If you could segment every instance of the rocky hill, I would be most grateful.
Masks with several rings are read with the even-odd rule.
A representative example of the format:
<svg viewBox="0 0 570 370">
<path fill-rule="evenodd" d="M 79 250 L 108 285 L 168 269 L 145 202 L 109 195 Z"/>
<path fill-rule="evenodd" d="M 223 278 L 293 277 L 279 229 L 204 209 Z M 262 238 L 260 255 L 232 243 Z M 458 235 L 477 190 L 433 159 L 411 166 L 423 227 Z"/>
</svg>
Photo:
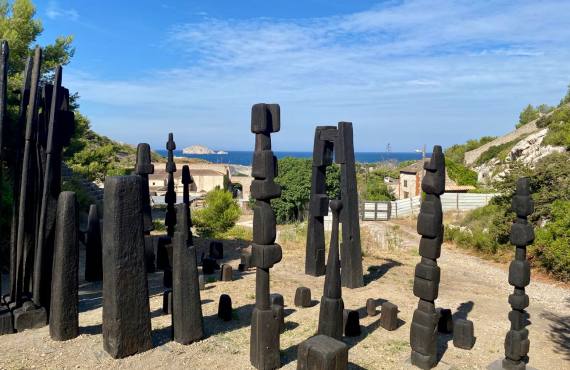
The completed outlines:
<svg viewBox="0 0 570 370">
<path fill-rule="evenodd" d="M 499 137 L 477 148 L 465 153 L 464 163 L 478 173 L 478 182 L 487 184 L 500 179 L 507 173 L 515 162 L 521 163 L 532 169 L 539 160 L 551 154 L 565 152 L 570 148 L 570 104 L 563 104 L 549 113 L 545 114 L 509 133 Z"/>
</svg>

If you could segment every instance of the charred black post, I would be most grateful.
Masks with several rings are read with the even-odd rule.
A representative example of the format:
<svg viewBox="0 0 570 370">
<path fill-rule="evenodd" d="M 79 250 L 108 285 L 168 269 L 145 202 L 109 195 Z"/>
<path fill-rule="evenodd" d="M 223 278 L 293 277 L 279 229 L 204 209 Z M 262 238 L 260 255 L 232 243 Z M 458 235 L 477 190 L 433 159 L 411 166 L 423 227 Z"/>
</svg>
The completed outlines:
<svg viewBox="0 0 570 370">
<path fill-rule="evenodd" d="M 182 344 L 189 344 L 204 337 L 203 326 L 203 320 L 200 297 L 196 251 L 195 247 L 190 243 L 191 235 L 189 224 L 188 214 L 185 209 L 187 205 L 183 203 L 177 205 L 177 229 L 173 241 L 173 280 L 172 303 L 172 320 L 173 336 L 175 341 Z"/>
<path fill-rule="evenodd" d="M 425 199 L 422 203 L 416 229 L 421 236 L 419 251 L 422 258 L 420 263 L 416 265 L 413 292 L 419 299 L 418 308 L 414 311 L 410 334 L 411 352 L 411 364 L 423 369 L 429 369 L 435 366 L 437 361 L 437 329 L 439 316 L 435 308 L 435 302 L 437 298 L 440 278 L 440 269 L 437 265 L 437 259 L 440 255 L 443 238 L 443 228 L 442 221 L 443 215 L 440 197 L 445 192 L 445 159 L 441 146 L 435 146 L 430 163 L 425 163 L 424 168 L 426 172 L 422 182 L 422 189 L 426 194 Z"/>
<path fill-rule="evenodd" d="M 23 84 L 20 95 L 20 105 L 17 124 L 15 126 L 14 139 L 14 154 L 11 165 L 12 169 L 11 173 L 13 180 L 13 184 L 12 191 L 13 195 L 10 246 L 10 295 L 8 300 L 11 305 L 16 306 L 18 293 L 18 274 L 19 256 L 17 247 L 18 239 L 18 231 L 20 195 L 22 168 L 22 151 L 24 144 L 22 128 L 26 126 L 26 117 L 30 94 L 31 80 L 33 61 L 32 57 L 28 57 L 23 78 Z"/>
<path fill-rule="evenodd" d="M 343 328 L 343 321 L 344 303 L 342 297 L 341 278 L 339 254 L 339 213 L 342 208 L 342 202 L 338 200 L 333 200 L 329 203 L 333 214 L 332 231 L 329 254 L 327 262 L 325 282 L 323 296 L 321 300 L 318 328 L 318 333 L 329 336 L 338 340 L 342 340 Z"/>
<path fill-rule="evenodd" d="M 69 93 L 61 86 L 62 76 L 62 67 L 58 66 L 55 71 L 54 84 L 51 90 L 51 94 L 45 89 L 45 105 L 50 105 L 49 112 L 43 111 L 42 115 L 48 122 L 45 155 L 45 173 L 43 177 L 43 185 L 34 268 L 33 293 L 33 300 L 35 305 L 45 307 L 48 311 L 49 316 L 52 271 L 54 251 L 56 224 L 56 218 L 59 195 L 61 191 L 61 174 L 62 152 L 64 146 L 69 144 L 74 129 L 74 113 L 68 110 Z"/>
<path fill-rule="evenodd" d="M 335 150 L 335 162 L 341 166 L 341 198 L 343 202 L 343 207 L 340 213 L 340 221 L 342 224 L 342 242 L 340 251 L 342 263 L 341 275 L 342 279 L 342 285 L 349 288 L 356 288 L 364 286 L 362 262 L 362 256 L 360 236 L 358 201 L 355 166 L 352 123 L 348 122 L 340 122 L 338 125 L 338 138 Z"/>
<path fill-rule="evenodd" d="M 165 195 L 165 200 L 167 207 L 165 218 L 165 223 L 167 227 L 167 233 L 170 238 L 174 235 L 176 220 L 176 214 L 175 207 L 177 195 L 176 197 L 174 174 L 177 170 L 174 160 L 174 156 L 173 152 L 176 148 L 172 133 L 169 133 L 169 138 L 165 148 L 168 150 L 168 160 L 166 166 L 166 171 L 168 175 L 167 191 Z"/>
<path fill-rule="evenodd" d="M 15 294 L 13 300 L 16 307 L 21 307 L 23 303 L 23 292 L 29 293 L 31 284 L 36 236 L 37 216 L 36 212 L 37 206 L 36 197 L 37 191 L 36 182 L 39 176 L 36 172 L 36 157 L 35 153 L 36 147 L 35 141 L 37 128 L 38 91 L 42 54 L 40 47 L 36 47 L 34 54 L 34 59 L 31 76 L 30 94 L 28 107 L 26 113 L 25 141 L 22 162 L 22 172 L 19 193 L 18 228 L 17 235 L 17 258 L 15 280 Z M 14 312 L 16 329 L 24 329 L 24 322 L 30 322 L 26 319 L 19 325 L 18 316 L 26 313 L 33 305 L 27 305 L 27 310 L 21 310 Z M 39 320 L 34 322 L 34 327 L 41 326 L 47 324 L 47 315 L 42 319 L 43 325 Z"/>
<path fill-rule="evenodd" d="M 269 269 L 281 260 L 282 256 L 281 246 L 275 244 L 276 232 L 276 222 L 275 215 L 270 205 L 270 199 L 281 197 L 281 187 L 273 181 L 277 174 L 277 160 L 271 149 L 271 139 L 270 134 L 280 131 L 280 107 L 276 104 L 255 104 L 252 108 L 251 130 L 256 136 L 252 170 L 253 181 L 251 185 L 251 196 L 257 200 L 254 209 L 254 222 L 252 256 L 252 263 L 256 268 L 256 303 L 253 311 L 251 325 L 250 362 L 256 369 L 274 369 L 280 367 L 280 319 L 270 305 L 270 290 Z"/>
<path fill-rule="evenodd" d="M 194 183 L 194 179 L 191 175 L 190 170 L 188 165 L 184 165 L 182 169 L 183 198 L 183 202 L 186 206 L 185 211 L 187 214 L 188 223 L 187 227 L 189 231 L 188 238 L 189 238 L 188 242 L 193 246 L 193 238 L 192 234 L 190 230 L 193 225 L 192 224 L 191 212 L 190 208 L 191 204 L 190 195 L 190 185 Z"/>
<path fill-rule="evenodd" d="M 87 231 L 85 237 L 86 254 L 85 261 L 85 280 L 90 282 L 101 281 L 103 277 L 102 247 L 100 223 L 98 210 L 96 204 L 91 204 L 89 211 L 87 225 Z"/>
<path fill-rule="evenodd" d="M 524 289 L 530 282 L 530 265 L 526 258 L 526 247 L 534 242 L 534 231 L 532 226 L 528 221 L 528 216 L 534 212 L 534 203 L 531 197 L 529 178 L 519 178 L 516 185 L 516 192 L 512 200 L 512 208 L 517 217 L 511 229 L 510 241 L 516 247 L 515 258 L 511 263 L 509 269 L 509 284 L 514 287 L 514 293 L 509 296 L 509 301 L 512 310 L 509 314 L 509 319 L 511 323 L 511 327 L 505 339 L 505 358 L 502 363 L 504 369 L 512 370 L 525 369 L 528 362 L 528 354 L 530 345 L 529 332 L 526 327 L 529 323 L 529 316 L 525 309 L 529 304 L 529 298 Z"/>
<path fill-rule="evenodd" d="M 54 267 L 52 282 L 51 307 L 49 321 L 49 328 L 51 339 L 59 341 L 63 341 L 75 338 L 79 333 L 79 313 L 78 308 L 79 300 L 78 289 L 79 279 L 78 275 L 79 267 L 78 221 L 79 216 L 75 193 L 71 192 L 62 192 L 59 197 L 57 208 L 57 214 L 55 234 Z"/>
<path fill-rule="evenodd" d="M 141 176 L 143 180 L 142 185 L 142 191 L 141 195 L 143 206 L 143 218 L 145 235 L 148 235 L 153 229 L 152 210 L 150 202 L 150 196 L 148 180 L 149 174 L 154 174 L 154 166 L 151 159 L 151 149 L 149 144 L 145 143 L 140 143 L 137 147 L 137 156 L 135 168 L 135 174 Z"/>
<path fill-rule="evenodd" d="M 312 276 L 321 276 L 325 274 L 325 247 L 324 216 L 328 216 L 329 200 L 326 193 L 326 167 L 333 164 L 333 154 L 334 144 L 337 134 L 337 128 L 334 126 L 318 126 L 315 131 L 312 170 L 311 193 L 310 201 L 306 250 L 305 273 Z"/>
<path fill-rule="evenodd" d="M 7 41 L 2 41 L 0 55 L 0 178 L 2 177 L 3 159 L 4 161 L 3 148 L 3 140 L 2 142 L 7 111 L 7 91 L 8 79 L 7 75 L 8 67 L 9 47 Z M 13 331 L 13 319 L 11 311 L 3 304 L 3 300 L 1 296 L 2 288 L 2 274 L 0 274 L 0 335 L 12 333 Z"/>
<path fill-rule="evenodd" d="M 362 258 L 358 210 L 358 197 L 357 193 L 352 122 L 339 122 L 338 127 L 330 126 L 317 126 L 315 134 L 313 161 L 313 165 L 306 251 L 305 273 L 314 276 L 319 276 L 325 274 L 324 218 L 328 213 L 329 200 L 326 194 L 326 167 L 332 164 L 333 150 L 335 154 L 335 162 L 341 166 L 341 198 L 344 205 L 340 213 L 339 218 L 342 225 L 342 242 L 340 246 L 340 253 L 342 262 L 341 276 L 342 286 L 350 288 L 358 288 L 364 285 L 362 266 Z"/>
<path fill-rule="evenodd" d="M 144 232 L 141 195 L 142 179 L 138 176 L 107 177 L 105 181 L 103 243 L 103 333 L 104 349 L 114 358 L 121 358 L 145 351 L 152 347 L 151 334 L 151 325 L 144 255 Z"/>
</svg>

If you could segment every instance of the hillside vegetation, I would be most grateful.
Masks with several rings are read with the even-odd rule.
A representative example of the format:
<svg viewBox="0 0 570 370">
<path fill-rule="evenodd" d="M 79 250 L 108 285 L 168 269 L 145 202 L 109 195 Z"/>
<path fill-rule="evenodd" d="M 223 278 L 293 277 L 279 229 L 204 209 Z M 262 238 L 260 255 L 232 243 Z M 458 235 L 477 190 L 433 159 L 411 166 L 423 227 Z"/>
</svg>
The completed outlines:
<svg viewBox="0 0 570 370">
<path fill-rule="evenodd" d="M 472 211 L 457 225 L 447 225 L 445 236 L 447 240 L 453 240 L 457 245 L 468 248 L 472 248 L 486 254 L 510 257 L 514 249 L 509 240 L 510 227 L 514 219 L 514 214 L 511 210 L 511 200 L 517 178 L 525 176 L 529 177 L 536 211 L 528 218 L 536 228 L 536 238 L 534 244 L 528 247 L 529 259 L 534 267 L 540 268 L 565 281 L 570 280 L 570 152 L 570 88 L 569 92 L 562 100 L 559 106 L 548 115 L 536 116 L 530 115 L 528 106 L 521 114 L 521 121 L 525 122 L 522 116 L 540 117 L 537 122 L 537 128 L 549 128 L 540 146 L 548 145 L 566 148 L 566 152 L 550 154 L 533 162 L 523 162 L 519 160 L 506 161 L 509 151 L 525 137 L 497 146 L 493 146 L 481 155 L 476 165 L 480 165 L 499 160 L 502 175 L 492 179 L 491 188 L 502 195 L 493 199 L 489 205 Z M 452 158 L 459 159 L 464 146 L 456 145 L 449 153 Z M 486 137 L 479 142 L 488 141 Z"/>
</svg>

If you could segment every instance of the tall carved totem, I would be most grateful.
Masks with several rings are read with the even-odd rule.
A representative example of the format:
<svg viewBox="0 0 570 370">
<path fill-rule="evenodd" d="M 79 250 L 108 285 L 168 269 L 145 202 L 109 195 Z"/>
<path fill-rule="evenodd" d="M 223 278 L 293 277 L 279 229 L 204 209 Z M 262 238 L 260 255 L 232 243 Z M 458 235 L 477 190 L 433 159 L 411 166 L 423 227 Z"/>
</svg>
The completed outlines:
<svg viewBox="0 0 570 370">
<path fill-rule="evenodd" d="M 281 260 L 282 256 L 281 246 L 275 244 L 276 234 L 276 220 L 275 215 L 270 205 L 270 200 L 281 196 L 281 187 L 273 181 L 277 174 L 277 159 L 271 149 L 271 139 L 270 134 L 280 131 L 280 107 L 276 104 L 255 104 L 252 108 L 251 130 L 255 135 L 255 148 L 253 156 L 251 194 L 255 200 L 253 226 L 252 265 L 256 267 L 256 301 L 251 320 L 250 361 L 256 369 L 275 369 L 280 367 L 280 321 L 278 312 L 273 310 L 270 301 L 270 288 L 269 269 Z"/>
</svg>

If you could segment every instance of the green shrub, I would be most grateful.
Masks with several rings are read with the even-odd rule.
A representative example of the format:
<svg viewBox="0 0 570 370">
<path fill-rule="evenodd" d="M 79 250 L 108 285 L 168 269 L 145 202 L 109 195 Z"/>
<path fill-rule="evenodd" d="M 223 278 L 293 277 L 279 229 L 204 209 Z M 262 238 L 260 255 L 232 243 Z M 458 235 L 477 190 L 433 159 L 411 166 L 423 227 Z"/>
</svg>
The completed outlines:
<svg viewBox="0 0 570 370">
<path fill-rule="evenodd" d="M 497 137 L 489 136 L 485 136 L 477 140 L 469 140 L 464 144 L 457 144 L 450 147 L 445 150 L 446 159 L 450 160 L 457 163 L 464 163 L 464 156 L 466 152 L 473 150 L 494 140 Z"/>
<path fill-rule="evenodd" d="M 499 145 L 495 145 L 490 147 L 484 152 L 481 155 L 478 159 L 476 163 L 477 165 L 481 165 L 485 163 L 494 158 L 504 160 L 509 151 L 522 139 L 520 137 L 515 140 L 504 143 Z"/>
<path fill-rule="evenodd" d="M 252 228 L 236 225 L 230 229 L 218 235 L 218 239 L 237 240 L 242 240 L 249 241 L 253 240 L 253 232 Z"/>
<path fill-rule="evenodd" d="M 90 205 L 94 203 L 94 200 L 81 185 L 77 178 L 74 177 L 62 183 L 62 191 L 71 191 L 75 193 L 77 201 L 82 212 L 88 212 Z"/>
<path fill-rule="evenodd" d="M 529 253 L 539 264 L 558 277 L 564 280 L 570 280 L 570 201 L 566 200 L 557 200 L 552 203 L 551 210 L 551 219 L 547 222 L 545 226 L 536 230 L 536 239 L 532 247 L 530 247 Z"/>
<path fill-rule="evenodd" d="M 217 238 L 224 233 L 231 229 L 239 218 L 241 213 L 239 206 L 232 196 L 231 192 L 217 188 L 207 193 L 205 200 L 205 208 L 193 211 L 193 222 L 200 237 Z"/>
<path fill-rule="evenodd" d="M 448 159 L 446 159 L 446 167 L 449 177 L 459 185 L 467 185 L 476 186 L 478 177 L 476 172 L 470 169 L 463 165 Z"/>
</svg>

